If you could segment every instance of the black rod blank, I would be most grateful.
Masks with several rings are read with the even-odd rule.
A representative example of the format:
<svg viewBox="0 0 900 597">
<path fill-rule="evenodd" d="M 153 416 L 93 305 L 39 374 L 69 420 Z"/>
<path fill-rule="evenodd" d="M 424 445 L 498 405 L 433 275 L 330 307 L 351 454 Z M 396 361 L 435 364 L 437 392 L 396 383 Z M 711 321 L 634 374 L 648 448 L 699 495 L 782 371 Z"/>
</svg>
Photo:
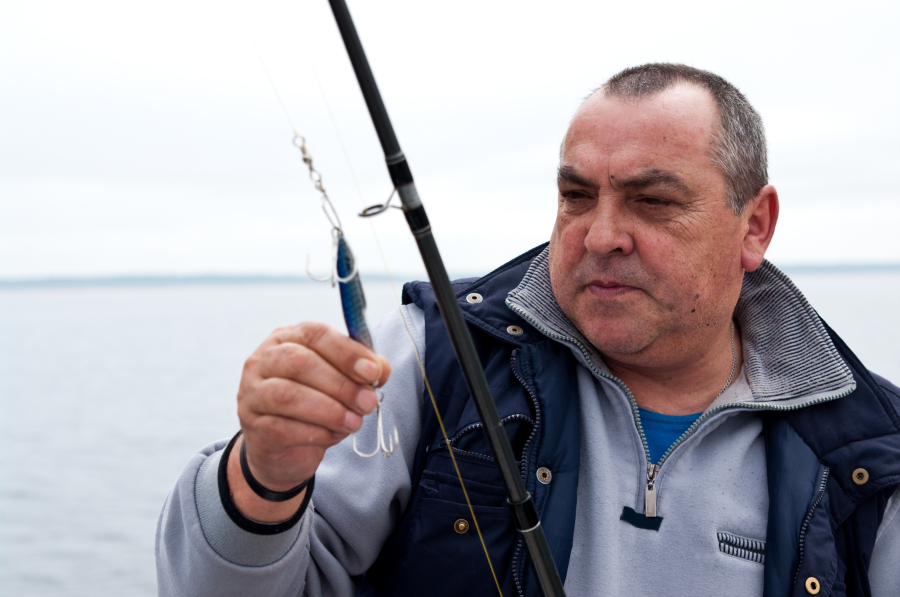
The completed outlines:
<svg viewBox="0 0 900 597">
<path fill-rule="evenodd" d="M 506 432 L 503 427 L 479 359 L 434 238 L 423 206 L 420 200 L 406 159 L 401 150 L 349 11 L 344 0 L 329 0 L 335 18 L 384 152 L 389 172 L 401 200 L 405 216 L 417 243 L 455 352 L 476 407 L 507 491 L 517 528 L 524 540 L 534 572 L 543 595 L 547 597 L 565 597 L 564 589 L 532 500 L 526 488 Z"/>
</svg>

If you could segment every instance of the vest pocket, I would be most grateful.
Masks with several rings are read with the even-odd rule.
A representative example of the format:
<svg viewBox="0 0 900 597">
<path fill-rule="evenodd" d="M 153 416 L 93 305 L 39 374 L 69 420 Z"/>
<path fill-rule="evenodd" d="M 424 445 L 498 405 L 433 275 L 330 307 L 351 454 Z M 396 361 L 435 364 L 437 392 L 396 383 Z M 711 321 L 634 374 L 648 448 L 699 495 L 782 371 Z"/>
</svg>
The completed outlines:
<svg viewBox="0 0 900 597">
<path fill-rule="evenodd" d="M 366 574 L 375 594 L 397 596 L 449 595 L 469 597 L 497 596 L 497 589 L 481 544 L 475 524 L 449 457 L 445 449 L 430 454 L 408 511 L 384 547 L 374 569 Z M 515 591 L 510 568 L 517 537 L 505 491 L 495 466 L 481 458 L 456 453 L 456 458 L 491 561 L 504 595 L 513 595 Z"/>
<path fill-rule="evenodd" d="M 765 555 L 765 541 L 751 539 L 725 532 L 717 532 L 719 550 L 725 554 L 757 563 L 764 564 Z"/>
<path fill-rule="evenodd" d="M 471 513 L 455 476 L 425 470 L 409 512 L 403 522 L 402 556 L 385 576 L 388 581 L 377 593 L 404 596 L 440 595 L 497 596 L 497 589 Z M 510 511 L 505 503 L 505 490 L 466 478 L 466 488 L 498 581 L 505 595 L 513 595 L 514 589 L 510 574 L 510 565 L 516 541 L 516 535 Z"/>
<path fill-rule="evenodd" d="M 411 595 L 497 595 L 497 590 L 468 506 L 417 495 L 417 503 L 407 541 L 416 548 L 408 551 L 400 573 L 405 578 L 415 577 L 416 581 L 403 588 Z M 506 581 L 516 537 L 508 508 L 472 505 L 495 572 L 501 586 L 508 585 Z M 461 527 L 467 529 L 460 533 Z"/>
<path fill-rule="evenodd" d="M 446 473 L 425 470 L 419 484 L 418 495 L 436 500 L 456 503 L 467 507 L 464 493 L 457 477 Z M 509 516 L 509 511 L 506 505 L 506 493 L 504 488 L 469 479 L 464 479 L 466 491 L 472 505 L 498 507 L 504 508 Z M 457 455 L 458 460 L 461 455 Z"/>
</svg>

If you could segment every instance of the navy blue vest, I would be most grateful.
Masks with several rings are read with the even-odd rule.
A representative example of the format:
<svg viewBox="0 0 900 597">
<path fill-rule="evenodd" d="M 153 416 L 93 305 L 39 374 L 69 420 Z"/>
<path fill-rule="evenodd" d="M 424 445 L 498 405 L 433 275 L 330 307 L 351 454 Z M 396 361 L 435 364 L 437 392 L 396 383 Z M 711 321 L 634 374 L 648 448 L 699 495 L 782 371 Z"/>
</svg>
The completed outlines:
<svg viewBox="0 0 900 597">
<path fill-rule="evenodd" d="M 812 576 L 821 584 L 819 596 L 870 595 L 867 573 L 876 532 L 887 501 L 900 479 L 900 390 L 867 371 L 838 337 L 829 329 L 835 345 L 851 369 L 857 384 L 852 400 L 845 398 L 787 413 L 768 413 L 765 423 L 770 501 L 765 560 L 765 597 L 808 596 L 804 582 Z M 580 418 L 574 359 L 568 349 L 546 338 L 505 306 L 506 293 L 518 285 L 542 244 L 482 278 L 458 281 L 454 284 L 499 411 L 522 468 L 523 479 L 533 497 L 561 577 L 565 580 L 573 540 L 580 453 Z M 454 522 L 471 518 L 427 393 L 423 397 L 423 430 L 414 463 L 411 498 L 407 510 L 363 580 L 362 595 L 492 596 L 498 593 L 476 532 L 456 533 Z M 505 492 L 428 283 L 414 282 L 404 286 L 404 303 L 415 303 L 425 313 L 425 368 L 433 391 L 504 595 L 540 595 L 507 506 Z M 535 473 L 542 466 L 554 471 L 551 484 L 538 484 Z M 858 467 L 868 471 L 869 481 L 860 486 L 851 477 Z M 484 301 L 469 304 L 464 297 L 476 291 Z M 525 330 L 520 336 L 505 332 L 511 324 Z"/>
</svg>

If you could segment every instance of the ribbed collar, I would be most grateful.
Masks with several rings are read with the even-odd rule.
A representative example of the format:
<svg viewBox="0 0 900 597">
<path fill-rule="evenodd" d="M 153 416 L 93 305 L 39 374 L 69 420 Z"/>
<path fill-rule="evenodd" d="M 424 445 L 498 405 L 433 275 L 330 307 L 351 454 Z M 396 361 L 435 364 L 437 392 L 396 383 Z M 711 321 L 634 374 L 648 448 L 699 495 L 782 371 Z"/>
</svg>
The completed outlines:
<svg viewBox="0 0 900 597">
<path fill-rule="evenodd" d="M 772 403 L 773 407 L 798 407 L 806 404 L 840 397 L 850 393 L 856 385 L 850 370 L 837 351 L 817 314 L 789 278 L 767 260 L 761 267 L 745 276 L 735 315 L 741 329 L 744 359 L 743 372 L 749 385 L 754 403 Z M 600 354 L 564 314 L 556 301 L 551 288 L 548 264 L 549 247 L 535 258 L 520 284 L 508 294 L 506 301 L 508 307 L 527 320 L 545 336 L 576 349 L 575 354 L 588 366 L 609 376 L 609 371 Z"/>
</svg>

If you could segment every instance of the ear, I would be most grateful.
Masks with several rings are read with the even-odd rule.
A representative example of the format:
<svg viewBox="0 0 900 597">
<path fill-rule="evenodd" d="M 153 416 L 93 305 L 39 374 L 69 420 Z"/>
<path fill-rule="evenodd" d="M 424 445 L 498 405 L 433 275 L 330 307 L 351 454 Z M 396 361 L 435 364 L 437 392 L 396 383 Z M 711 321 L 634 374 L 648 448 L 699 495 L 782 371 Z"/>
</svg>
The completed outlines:
<svg viewBox="0 0 900 597">
<path fill-rule="evenodd" d="M 766 185 L 759 192 L 746 206 L 742 216 L 745 220 L 745 235 L 743 239 L 741 260 L 742 268 L 748 272 L 756 270 L 761 264 L 764 258 L 764 254 L 770 243 L 774 233 L 779 213 L 779 202 L 777 192 L 773 185 Z"/>
</svg>

